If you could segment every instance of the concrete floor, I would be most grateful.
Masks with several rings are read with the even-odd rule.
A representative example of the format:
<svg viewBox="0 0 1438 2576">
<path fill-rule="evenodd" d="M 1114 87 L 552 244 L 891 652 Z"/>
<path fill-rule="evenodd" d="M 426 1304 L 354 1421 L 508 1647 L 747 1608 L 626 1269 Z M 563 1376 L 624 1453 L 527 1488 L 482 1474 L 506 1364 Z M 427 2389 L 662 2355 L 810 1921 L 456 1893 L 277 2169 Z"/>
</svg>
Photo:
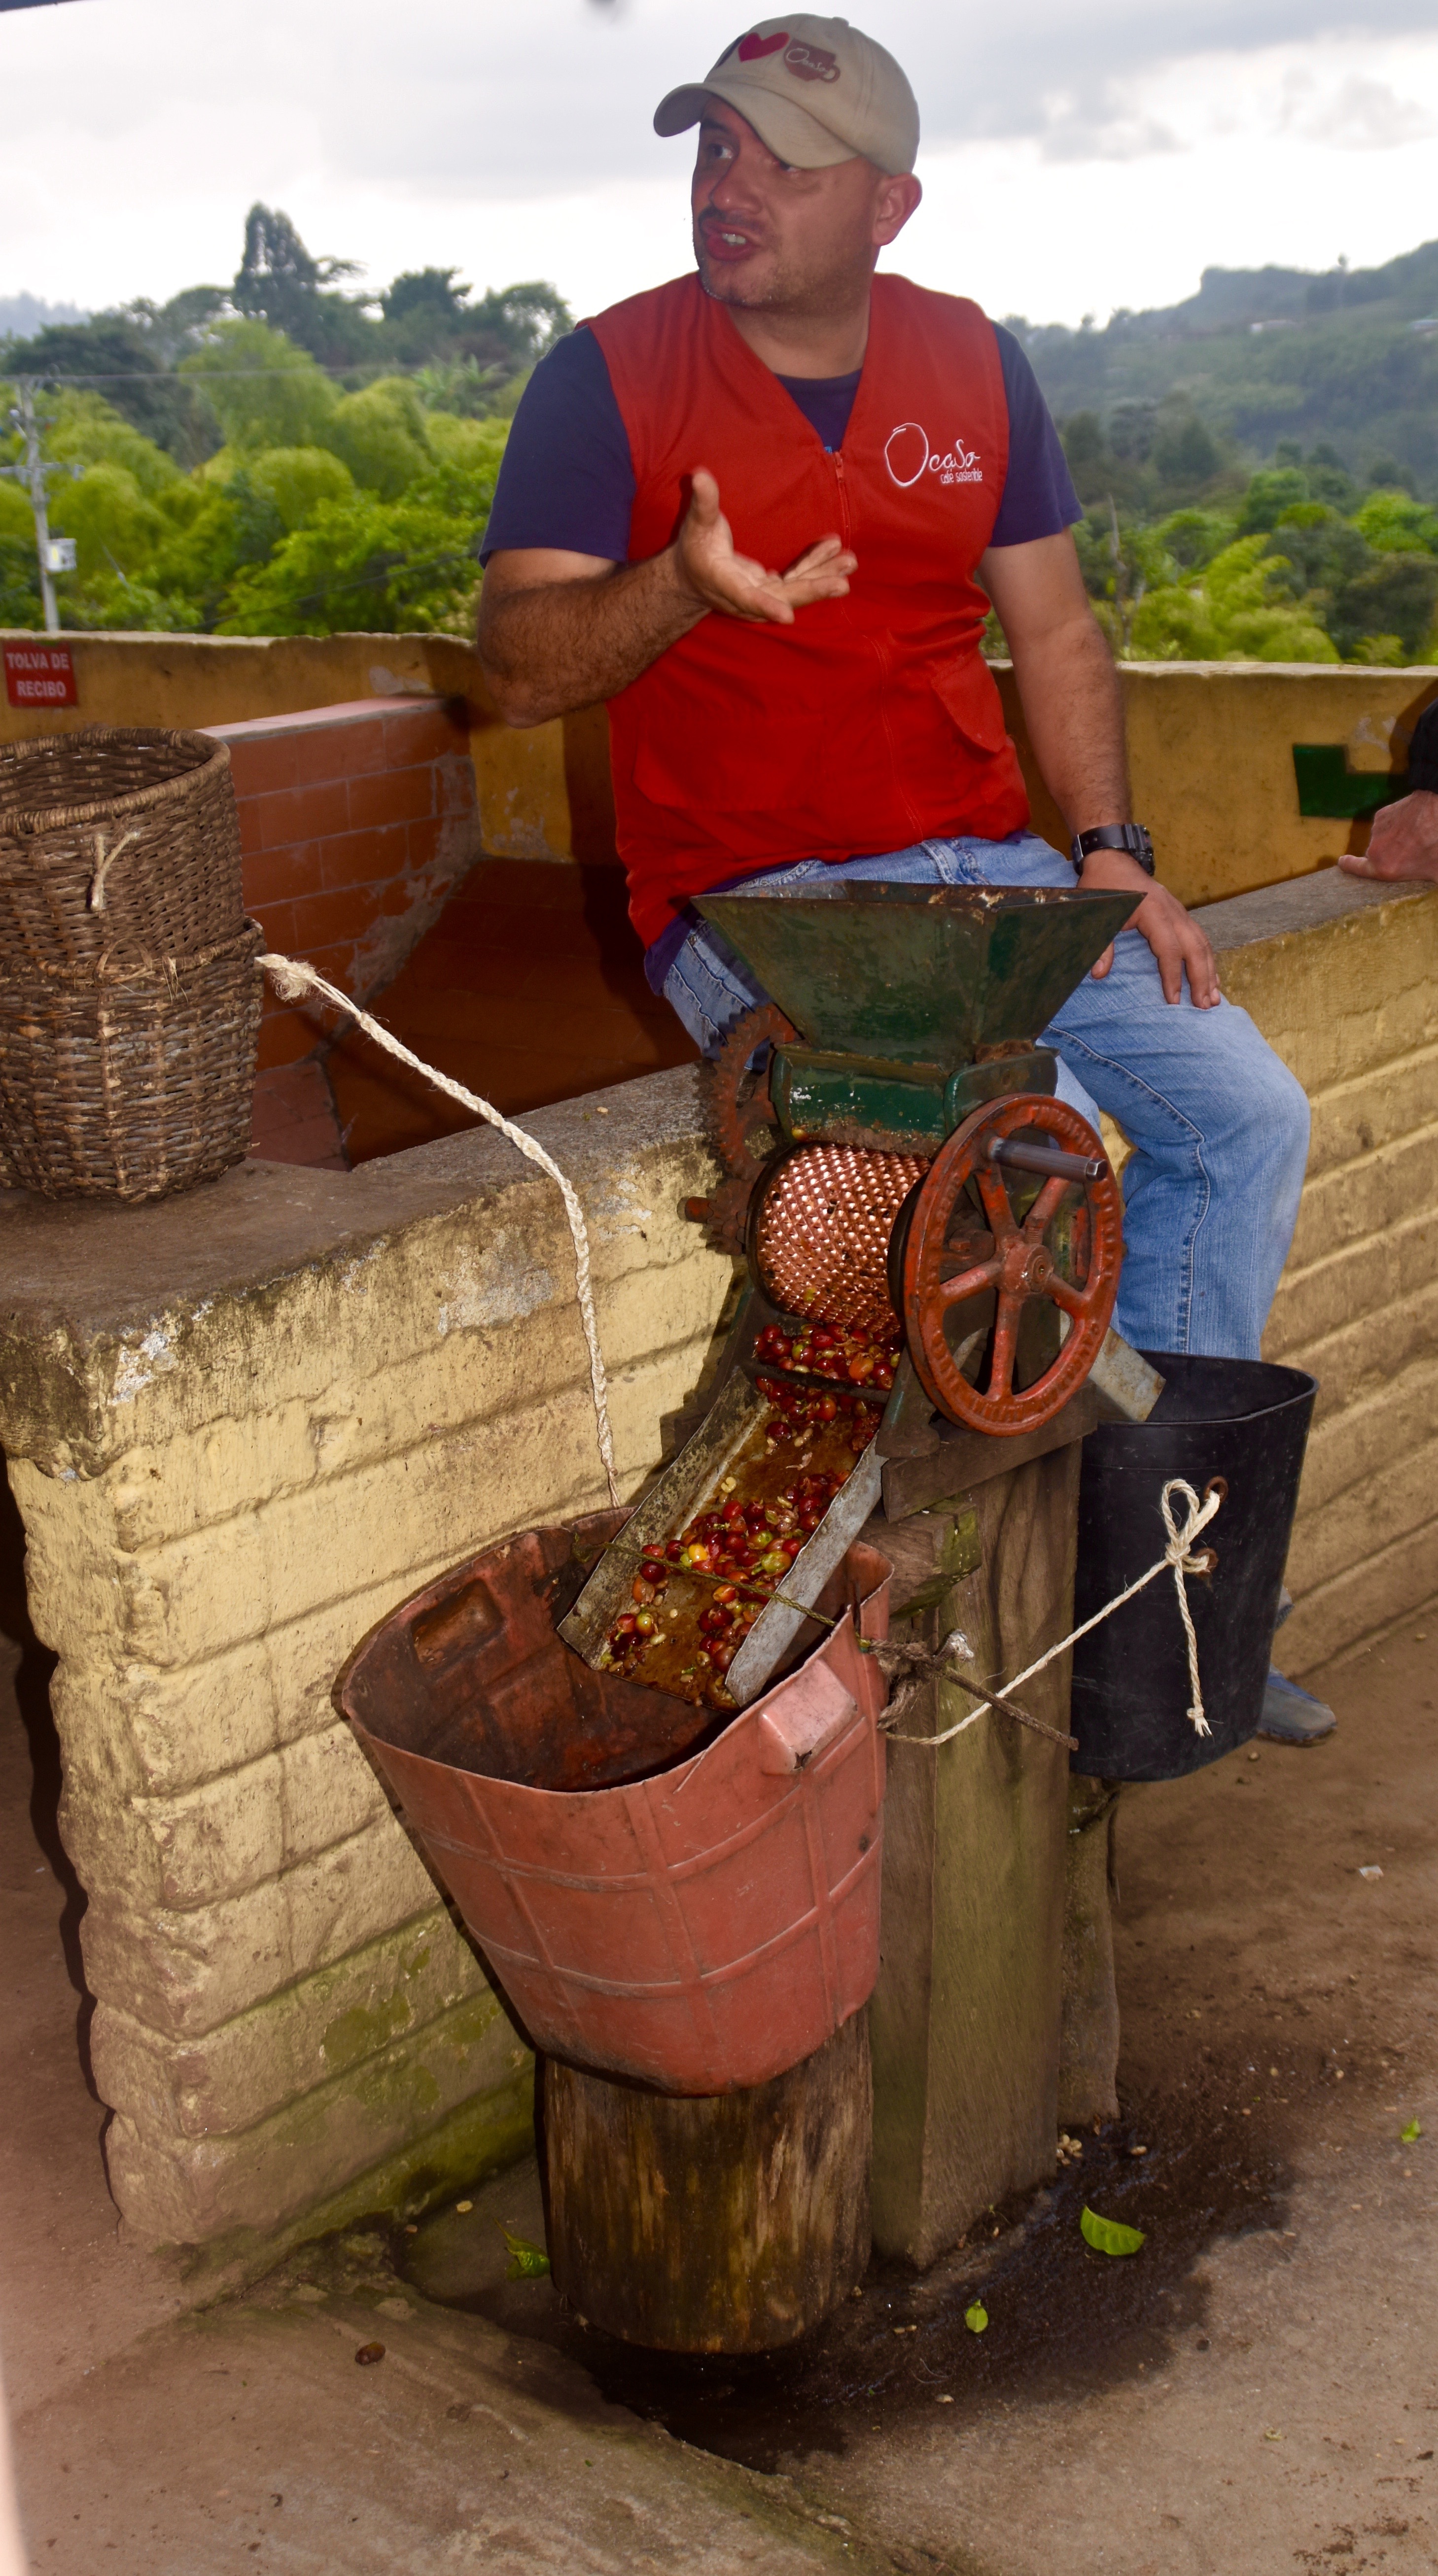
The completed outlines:
<svg viewBox="0 0 1438 2576">
<path fill-rule="evenodd" d="M 1270 2570 L 1438 2569 L 1438 2312 L 1432 2264 L 1438 2137 L 1436 1613 L 1321 1679 L 1342 1720 L 1337 1740 L 1304 1755 L 1264 1745 L 1184 1782 L 1128 1794 L 1120 1834 L 1123 2117 L 1024 2207 L 997 2211 L 924 2283 L 882 2273 L 809 2350 L 768 2364 L 651 2364 L 580 2330 L 545 2282 L 507 2284 L 496 2220 L 537 2227 L 534 2171 L 523 2167 L 396 2243 L 380 2228 L 296 2258 L 251 2295 L 197 2312 L 167 2264 L 126 2243 L 104 2185 L 101 2110 L 85 2083 L 74 1889 L 53 1832 L 54 1761 L 39 1650 L 12 1644 L 0 1672 L 0 1952 L 7 1964 L 0 2141 L 0 2336 L 32 2564 L 57 2576 L 210 2576 L 245 2560 L 303 2576 L 349 2571 L 776 2571 L 837 2567 L 992 2576 L 1267 2576 Z M 1084 2199 L 1147 2230 L 1143 2253 L 1120 2263 L 1085 2249 L 1076 2222 Z M 977 2289 L 991 2321 L 979 2338 L 962 2321 Z M 358 2346 L 383 2340 L 384 2361 L 357 2368 Z"/>
</svg>

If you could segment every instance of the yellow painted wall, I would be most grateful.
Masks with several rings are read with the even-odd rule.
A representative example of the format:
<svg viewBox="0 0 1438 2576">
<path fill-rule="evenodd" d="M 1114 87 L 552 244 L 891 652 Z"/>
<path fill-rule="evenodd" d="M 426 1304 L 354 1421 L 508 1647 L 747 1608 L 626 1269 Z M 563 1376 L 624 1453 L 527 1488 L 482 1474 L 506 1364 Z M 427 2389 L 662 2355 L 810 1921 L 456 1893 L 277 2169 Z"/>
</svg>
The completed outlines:
<svg viewBox="0 0 1438 2576">
<path fill-rule="evenodd" d="M 366 634 L 268 639 L 98 634 L 71 636 L 81 705 L 55 714 L 0 708 L 0 740 L 93 723 L 199 726 L 401 691 L 433 690 L 468 701 L 484 846 L 505 857 L 599 861 L 612 854 L 606 730 L 602 709 L 516 733 L 496 720 L 473 650 L 455 638 Z M 1300 817 L 1291 754 L 1294 743 L 1343 743 L 1355 768 L 1386 769 L 1420 708 L 1438 693 L 1438 669 L 1372 670 L 1353 665 L 1122 665 L 1136 810 L 1155 832 L 1161 879 L 1188 903 L 1205 902 L 1309 873 L 1357 843 L 1350 823 Z M 996 669 L 1040 829 L 1063 847 L 1064 829 L 1034 770 L 1011 670 Z"/>
</svg>

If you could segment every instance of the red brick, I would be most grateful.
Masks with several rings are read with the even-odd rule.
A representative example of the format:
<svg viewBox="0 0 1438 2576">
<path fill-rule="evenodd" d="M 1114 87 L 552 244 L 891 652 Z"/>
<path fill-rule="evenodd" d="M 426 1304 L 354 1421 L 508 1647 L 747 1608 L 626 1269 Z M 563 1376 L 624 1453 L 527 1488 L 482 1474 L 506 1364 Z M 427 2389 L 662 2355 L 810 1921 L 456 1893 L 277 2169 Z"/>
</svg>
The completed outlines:
<svg viewBox="0 0 1438 2576">
<path fill-rule="evenodd" d="M 268 901 L 258 908 L 258 917 L 265 932 L 267 943 L 272 950 L 287 953 L 293 949 L 296 934 L 293 901 Z"/>
<path fill-rule="evenodd" d="M 315 1054 L 324 1042 L 325 1030 L 317 1010 L 310 1005 L 309 1016 L 303 1006 L 281 1005 L 272 1000 L 261 1019 L 257 1062 L 262 1069 L 269 1070 L 294 1065 Z"/>
<path fill-rule="evenodd" d="M 352 781 L 349 792 L 349 818 L 352 826 L 381 825 L 431 817 L 437 809 L 436 782 L 433 763 L 392 769 L 382 774 Z"/>
<path fill-rule="evenodd" d="M 385 710 L 384 725 L 388 767 L 400 768 L 418 761 L 427 761 L 461 749 L 468 751 L 468 728 L 463 716 L 453 713 L 445 702 L 417 700 L 393 704 Z"/>
<path fill-rule="evenodd" d="M 244 800 L 290 788 L 301 774 L 302 751 L 296 736 L 248 736 L 230 732 L 231 767 L 237 798 Z M 224 739 L 224 728 L 209 728 Z"/>
<path fill-rule="evenodd" d="M 346 890 L 313 894 L 297 901 L 293 906 L 295 953 L 308 958 L 322 947 L 354 942 L 363 936 L 378 914 L 380 889 L 370 886 L 357 886 Z"/>
<path fill-rule="evenodd" d="M 316 1062 L 263 1074 L 255 1086 L 252 1153 L 258 1159 L 343 1169 L 347 1167 L 332 1091 L 322 1066 Z"/>
<path fill-rule="evenodd" d="M 314 844 L 286 844 L 274 850 L 246 853 L 243 866 L 244 900 L 250 910 L 287 901 L 316 889 L 320 881 L 318 852 Z"/>
<path fill-rule="evenodd" d="M 406 825 L 369 826 L 329 838 L 319 851 L 319 876 L 313 890 L 337 891 L 344 887 L 372 888 L 404 874 L 409 857 Z"/>
</svg>

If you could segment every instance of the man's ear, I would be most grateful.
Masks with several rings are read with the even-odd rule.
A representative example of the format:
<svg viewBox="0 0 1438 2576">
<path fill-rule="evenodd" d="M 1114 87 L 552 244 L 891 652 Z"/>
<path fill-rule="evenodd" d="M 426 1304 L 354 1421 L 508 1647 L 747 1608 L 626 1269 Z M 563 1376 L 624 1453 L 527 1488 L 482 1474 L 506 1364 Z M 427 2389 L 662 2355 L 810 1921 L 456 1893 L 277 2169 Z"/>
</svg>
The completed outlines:
<svg viewBox="0 0 1438 2576">
<path fill-rule="evenodd" d="M 881 247 L 893 241 L 919 205 L 923 193 L 920 181 L 913 174 L 893 174 L 884 177 L 876 198 L 873 237 L 875 245 Z"/>
</svg>

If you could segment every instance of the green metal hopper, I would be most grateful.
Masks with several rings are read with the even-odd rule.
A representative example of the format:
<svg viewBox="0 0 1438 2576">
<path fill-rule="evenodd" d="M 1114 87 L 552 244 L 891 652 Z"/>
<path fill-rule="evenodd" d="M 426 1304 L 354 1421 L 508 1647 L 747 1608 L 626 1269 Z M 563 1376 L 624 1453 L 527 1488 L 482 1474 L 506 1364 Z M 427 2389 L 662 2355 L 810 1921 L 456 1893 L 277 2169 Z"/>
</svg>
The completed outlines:
<svg viewBox="0 0 1438 2576">
<path fill-rule="evenodd" d="M 790 1138 L 826 1136 L 888 1149 L 940 1142 L 976 1105 L 1020 1090 L 1052 1092 L 1056 1061 L 1035 1041 L 1063 1002 L 1130 918 L 1140 897 L 1123 892 L 840 881 L 793 897 L 738 891 L 700 898 L 696 907 L 739 955 L 797 1030 L 800 1042 L 777 1050 L 770 1089 L 781 1127 Z"/>
</svg>

